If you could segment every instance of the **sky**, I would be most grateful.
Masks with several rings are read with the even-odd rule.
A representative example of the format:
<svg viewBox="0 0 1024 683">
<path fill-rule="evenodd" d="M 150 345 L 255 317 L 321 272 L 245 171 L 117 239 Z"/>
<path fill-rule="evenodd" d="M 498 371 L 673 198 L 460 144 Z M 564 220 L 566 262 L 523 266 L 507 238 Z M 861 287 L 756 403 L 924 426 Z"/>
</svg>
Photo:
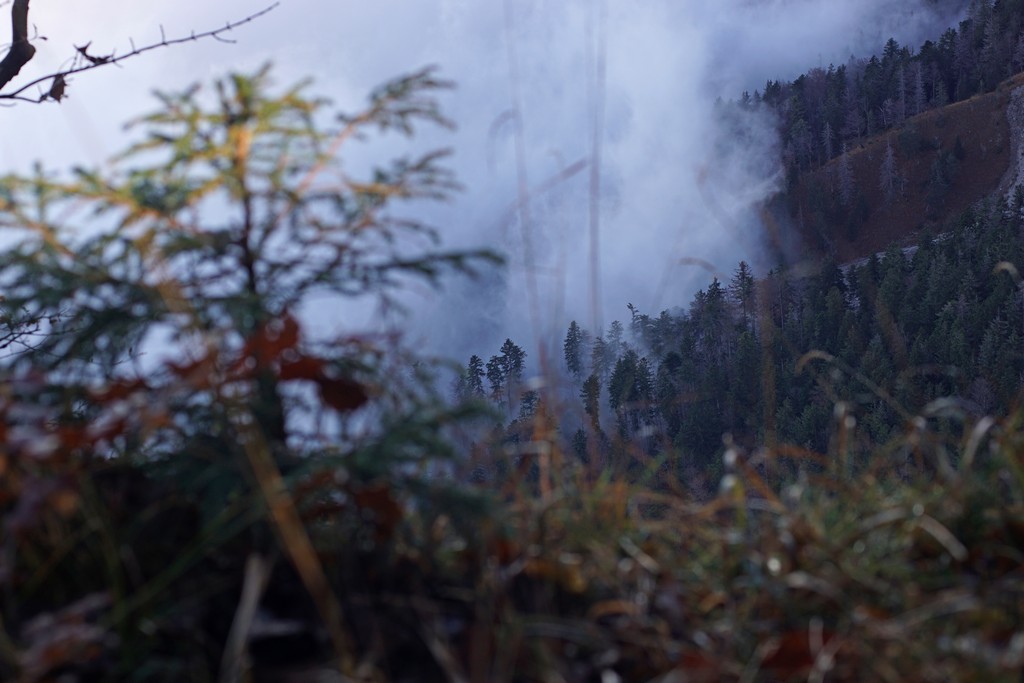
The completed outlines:
<svg viewBox="0 0 1024 683">
<path fill-rule="evenodd" d="M 791 78 L 808 69 L 878 52 L 890 36 L 915 48 L 926 38 L 935 38 L 957 19 L 958 0 L 287 0 L 282 0 L 276 10 L 232 33 L 233 44 L 207 41 L 159 50 L 123 64 L 74 77 L 66 101 L 1 109 L 5 133 L 0 139 L 4 170 L 26 170 L 37 159 L 50 169 L 101 165 L 131 140 L 122 124 L 153 108 L 152 89 L 175 90 L 273 60 L 282 86 L 307 77 L 342 110 L 357 111 L 373 86 L 431 63 L 458 86 L 441 97 L 443 109 L 459 125 L 455 132 L 427 131 L 413 143 L 419 148 L 451 147 L 453 167 L 465 188 L 451 203 L 423 210 L 451 247 L 488 247 L 508 255 L 508 267 L 477 282 L 451 281 L 440 294 L 414 293 L 412 334 L 417 345 L 459 357 L 493 354 L 507 335 L 526 340 L 562 334 L 572 318 L 592 329 L 628 317 L 628 302 L 649 313 L 685 303 L 717 273 L 726 279 L 742 258 L 763 271 L 779 257 L 767 247 L 757 207 L 781 182 L 778 144 L 770 121 L 750 119 L 741 141 L 723 129 L 713 101 L 762 87 L 766 79 Z M 23 71 L 24 80 L 60 67 L 73 55 L 73 46 L 91 41 L 93 54 L 118 52 L 159 39 L 217 27 L 265 8 L 270 0 L 32 0 L 31 13 L 39 54 Z M 589 206 L 595 118 L 600 118 L 599 303 L 592 306 Z M 388 140 L 346 151 L 362 163 L 403 150 L 404 141 Z M 518 184 L 537 189 L 529 194 L 525 223 L 516 212 Z M 520 112 L 521 134 L 508 113 Z M 523 164 L 518 166 L 516 142 L 522 142 Z M 605 63 L 604 79 L 597 78 L 599 62 Z"/>
</svg>

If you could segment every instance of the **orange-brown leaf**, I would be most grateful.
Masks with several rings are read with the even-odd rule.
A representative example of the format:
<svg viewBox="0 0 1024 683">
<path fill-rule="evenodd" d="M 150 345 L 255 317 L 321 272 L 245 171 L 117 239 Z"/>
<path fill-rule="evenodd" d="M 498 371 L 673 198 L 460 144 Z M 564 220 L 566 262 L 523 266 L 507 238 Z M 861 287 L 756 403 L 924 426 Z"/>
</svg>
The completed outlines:
<svg viewBox="0 0 1024 683">
<path fill-rule="evenodd" d="M 400 503 L 393 497 L 390 487 L 385 484 L 380 484 L 350 491 L 356 506 L 362 510 L 372 512 L 377 529 L 379 539 L 390 539 L 394 530 L 404 517 L 405 512 Z"/>
<path fill-rule="evenodd" d="M 785 632 L 779 638 L 777 648 L 765 658 L 762 667 L 786 678 L 806 675 L 814 665 L 818 654 L 812 644 L 810 634 L 807 630 Z M 827 645 L 835 635 L 831 633 L 825 632 L 820 635 L 820 646 Z"/>
<path fill-rule="evenodd" d="M 144 379 L 136 379 L 134 380 L 114 382 L 101 390 L 92 391 L 93 398 L 99 402 L 104 403 L 126 399 L 140 391 L 148 390 L 148 386 Z"/>
<path fill-rule="evenodd" d="M 318 381 L 323 378 L 324 360 L 312 356 L 300 355 L 297 359 L 284 362 L 282 362 L 279 377 L 283 380 L 301 380 Z"/>
<path fill-rule="evenodd" d="M 210 355 L 194 361 L 180 365 L 168 362 L 167 366 L 175 376 L 197 390 L 203 390 L 211 387 L 214 374 L 214 358 Z"/>
<path fill-rule="evenodd" d="M 286 313 L 282 317 L 268 322 L 262 326 L 246 343 L 243 356 L 255 358 L 258 367 L 265 367 L 277 361 L 285 351 L 293 349 L 298 346 L 300 338 L 300 327 L 297 321 L 291 315 Z"/>
</svg>

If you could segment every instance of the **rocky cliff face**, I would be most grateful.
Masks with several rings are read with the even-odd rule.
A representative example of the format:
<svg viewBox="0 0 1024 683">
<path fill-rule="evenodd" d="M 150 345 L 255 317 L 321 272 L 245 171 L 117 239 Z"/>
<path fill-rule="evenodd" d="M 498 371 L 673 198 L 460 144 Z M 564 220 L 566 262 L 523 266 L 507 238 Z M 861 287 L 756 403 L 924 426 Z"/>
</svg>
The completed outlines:
<svg viewBox="0 0 1024 683">
<path fill-rule="evenodd" d="M 999 192 L 1009 200 L 1012 199 L 1018 188 L 1024 186 L 1024 85 L 1017 85 L 1011 92 L 1006 111 L 1006 116 L 1009 128 L 1009 136 L 1011 148 L 1010 157 L 1010 164 L 1000 185 Z"/>
</svg>

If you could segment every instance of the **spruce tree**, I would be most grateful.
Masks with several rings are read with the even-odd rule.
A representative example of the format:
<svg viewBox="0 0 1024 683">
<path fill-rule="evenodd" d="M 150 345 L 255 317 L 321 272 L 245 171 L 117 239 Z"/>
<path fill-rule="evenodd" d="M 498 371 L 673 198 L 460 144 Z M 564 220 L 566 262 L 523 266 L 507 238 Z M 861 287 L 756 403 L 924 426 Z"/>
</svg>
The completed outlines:
<svg viewBox="0 0 1024 683">
<path fill-rule="evenodd" d="M 739 311 L 745 328 L 750 328 L 753 324 L 755 315 L 756 281 L 749 266 L 745 261 L 741 261 L 734 274 L 728 287 L 729 298 Z"/>
<path fill-rule="evenodd" d="M 583 364 L 582 359 L 583 347 L 583 332 L 578 324 L 575 320 L 570 323 L 563 345 L 564 356 L 567 368 L 572 377 L 578 381 L 581 377 L 583 372 Z"/>
<path fill-rule="evenodd" d="M 483 380 L 486 374 L 483 360 L 479 356 L 474 354 L 470 358 L 465 372 L 466 384 L 466 393 L 468 397 L 481 398 L 485 395 Z"/>
<path fill-rule="evenodd" d="M 61 654 L 37 674 L 128 680 L 147 667 L 152 680 L 208 680 L 224 642 L 247 568 L 286 564 L 286 590 L 320 611 L 316 629 L 345 634 L 331 582 L 354 567 L 344 558 L 326 575 L 312 543 L 350 548 L 353 540 L 388 537 L 410 508 L 433 505 L 439 484 L 418 475 L 452 450 L 442 434 L 459 413 L 449 411 L 422 379 L 430 368 L 396 339 L 385 347 L 372 336 L 331 333 L 332 323 L 309 332 L 310 317 L 336 324 L 351 299 L 391 301 L 402 282 L 436 282 L 443 273 L 477 264 L 480 254 L 438 251 L 434 230 L 402 213 L 401 200 L 443 199 L 455 186 L 438 153 L 418 154 L 356 172 L 338 157 L 346 139 L 369 139 L 381 128 L 413 134 L 423 123 L 445 124 L 432 95 L 443 85 L 429 69 L 394 81 L 374 93 L 366 110 L 342 116 L 303 86 L 272 88 L 269 68 L 222 79 L 213 89 L 160 94 L 159 109 L 135 123 L 144 134 L 110 165 L 65 176 L 46 172 L 0 178 L 0 227 L 20 242 L 0 254 L 3 320 L 41 323 L 30 344 L 8 348 L 0 366 L 4 388 L 0 421 L 10 433 L 4 444 L 4 511 L 48 508 L 47 493 L 19 491 L 11 482 L 55 481 L 77 502 L 44 533 L 22 533 L 4 560 L 8 581 L 3 615 L 57 615 L 70 602 L 84 596 L 105 623 L 89 660 Z M 26 592 L 19 586 L 43 566 L 47 580 Z M 338 635 L 334 654 L 352 652 Z M 108 651 L 108 633 L 116 633 L 116 650 Z M 5 659 L 3 679 L 17 678 Z"/>
<path fill-rule="evenodd" d="M 596 432 L 600 431 L 600 397 L 601 385 L 599 377 L 595 374 L 591 374 L 584 383 L 580 393 L 580 397 L 583 403 L 585 413 L 589 416 L 593 430 Z"/>
</svg>

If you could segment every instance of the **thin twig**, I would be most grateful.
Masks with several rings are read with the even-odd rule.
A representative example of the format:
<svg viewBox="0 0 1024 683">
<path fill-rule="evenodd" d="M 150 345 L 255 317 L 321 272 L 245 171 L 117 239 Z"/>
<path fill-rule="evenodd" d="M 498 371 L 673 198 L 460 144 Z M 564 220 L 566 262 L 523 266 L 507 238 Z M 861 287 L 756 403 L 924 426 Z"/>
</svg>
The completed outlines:
<svg viewBox="0 0 1024 683">
<path fill-rule="evenodd" d="M 187 36 L 171 39 L 167 39 L 161 26 L 161 41 L 136 48 L 132 40 L 132 51 L 119 56 L 112 56 L 107 60 L 95 63 L 91 62 L 82 66 L 46 75 L 31 81 L 9 93 L 0 93 L 0 99 L 35 102 L 42 101 L 23 96 L 22 93 L 32 87 L 54 79 L 59 76 L 64 77 L 119 63 L 131 58 L 156 49 L 196 41 L 207 38 L 212 38 L 226 42 L 222 35 L 265 15 L 279 6 L 280 2 L 275 2 L 266 8 L 237 21 L 229 22 L 220 28 L 197 33 L 193 31 Z M 0 88 L 10 81 L 17 71 L 4 81 L 4 65 L 19 43 L 17 38 L 4 62 L 0 62 Z M 22 1 L 27 11 L 28 0 L 20 0 L 16 0 L 14 12 Z M 26 39 L 23 44 L 31 48 Z"/>
</svg>

